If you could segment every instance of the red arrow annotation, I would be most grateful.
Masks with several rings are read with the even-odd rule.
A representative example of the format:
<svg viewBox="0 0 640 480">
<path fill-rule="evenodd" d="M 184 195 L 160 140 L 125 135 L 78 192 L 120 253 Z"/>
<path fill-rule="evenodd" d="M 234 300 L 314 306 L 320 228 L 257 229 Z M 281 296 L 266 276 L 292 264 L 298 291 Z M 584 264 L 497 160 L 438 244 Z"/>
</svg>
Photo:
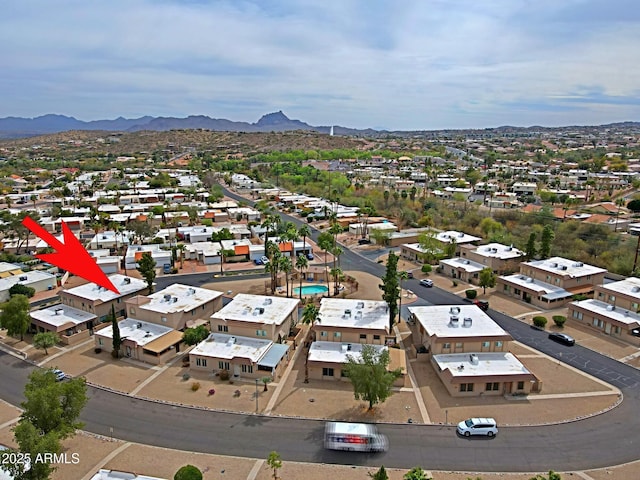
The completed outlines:
<svg viewBox="0 0 640 480">
<path fill-rule="evenodd" d="M 61 221 L 63 234 L 64 243 L 59 241 L 31 218 L 27 216 L 23 219 L 22 224 L 28 229 L 54 249 L 56 253 L 40 254 L 35 255 L 35 257 L 58 267 L 82 278 L 114 292 L 118 294 L 120 293 L 97 264 L 95 260 L 82 245 L 69 228 L 64 221 Z"/>
</svg>

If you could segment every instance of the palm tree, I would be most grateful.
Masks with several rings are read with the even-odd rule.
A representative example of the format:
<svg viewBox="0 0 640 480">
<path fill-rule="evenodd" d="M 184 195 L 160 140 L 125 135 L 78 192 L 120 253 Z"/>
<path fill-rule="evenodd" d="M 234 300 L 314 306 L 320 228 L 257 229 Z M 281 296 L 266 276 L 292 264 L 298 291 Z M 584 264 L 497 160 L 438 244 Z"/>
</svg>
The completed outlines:
<svg viewBox="0 0 640 480">
<path fill-rule="evenodd" d="M 298 236 L 303 238 L 303 251 L 306 255 L 306 238 L 311 235 L 311 231 L 309 226 L 306 224 L 302 224 L 298 230 Z"/>
<path fill-rule="evenodd" d="M 299 295 L 300 301 L 302 298 L 302 289 L 303 271 L 307 271 L 309 264 L 307 258 L 303 255 L 298 255 L 296 261 L 296 267 L 299 273 Z"/>
<path fill-rule="evenodd" d="M 311 325 L 312 328 L 315 323 L 320 322 L 319 314 L 319 310 L 318 306 L 313 303 L 308 304 L 303 308 L 301 323 Z M 309 350 L 308 348 L 305 363 L 305 378 L 304 383 L 309 383 L 308 365 Z M 306 334 L 304 340 L 306 343 Z"/>
<path fill-rule="evenodd" d="M 335 268 L 331 269 L 330 274 L 333 277 L 334 281 L 334 296 L 337 296 L 339 291 L 339 285 L 340 281 L 344 278 L 344 275 L 342 269 L 338 267 L 333 267 Z"/>
<path fill-rule="evenodd" d="M 286 287 L 286 296 L 288 297 L 290 296 L 289 291 L 289 282 L 290 274 L 293 269 L 293 263 L 289 257 L 283 255 L 278 259 L 279 265 L 279 270 L 285 273 Z"/>
<path fill-rule="evenodd" d="M 186 250 L 186 246 L 184 244 L 180 243 L 176 245 L 176 248 L 179 252 L 180 250 L 180 267 L 182 270 L 183 266 L 184 256 L 184 251 Z"/>
</svg>

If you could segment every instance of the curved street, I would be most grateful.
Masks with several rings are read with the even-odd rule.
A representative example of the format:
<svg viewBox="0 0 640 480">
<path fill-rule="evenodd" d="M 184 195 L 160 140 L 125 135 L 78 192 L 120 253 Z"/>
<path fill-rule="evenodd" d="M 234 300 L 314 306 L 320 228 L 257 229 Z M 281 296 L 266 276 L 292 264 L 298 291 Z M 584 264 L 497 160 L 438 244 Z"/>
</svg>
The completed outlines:
<svg viewBox="0 0 640 480">
<path fill-rule="evenodd" d="M 587 470 L 630 462 L 640 458 L 639 440 L 640 419 L 636 412 L 640 409 L 640 371 L 580 346 L 568 347 L 549 341 L 546 334 L 505 315 L 489 310 L 488 314 L 517 340 L 619 388 L 624 396 L 622 403 L 606 413 L 575 422 L 535 427 L 500 427 L 500 434 L 493 439 L 479 438 L 470 439 L 458 437 L 453 425 L 383 424 L 378 428 L 389 437 L 390 449 L 382 454 L 341 453 L 324 450 L 322 441 L 324 422 L 315 420 L 227 413 L 188 408 L 147 401 L 91 387 L 89 391 L 90 400 L 82 415 L 86 431 L 140 443 L 184 450 L 265 459 L 270 451 L 277 450 L 285 460 L 295 461 L 409 468 L 418 465 L 435 470 L 514 472 Z M 24 385 L 33 366 L 0 351 L 1 398 L 17 406 L 22 401 Z M 406 280 L 404 285 L 415 292 L 424 304 L 457 304 L 465 302 L 459 297 L 436 288 L 419 288 L 417 280 Z M 361 270 L 380 277 L 385 268 L 345 248 L 341 261 L 343 270 Z M 211 274 L 188 275 L 158 278 L 158 288 L 177 281 L 198 285 L 211 282 Z M 229 197 L 245 199 L 227 191 Z M 298 220 L 286 217 L 298 224 Z"/>
</svg>

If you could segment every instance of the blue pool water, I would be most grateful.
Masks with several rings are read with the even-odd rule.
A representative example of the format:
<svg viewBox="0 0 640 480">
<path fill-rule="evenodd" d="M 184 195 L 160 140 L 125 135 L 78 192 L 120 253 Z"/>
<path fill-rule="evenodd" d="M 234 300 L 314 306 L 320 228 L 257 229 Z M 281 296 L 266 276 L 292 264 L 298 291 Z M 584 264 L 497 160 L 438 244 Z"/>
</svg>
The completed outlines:
<svg viewBox="0 0 640 480">
<path fill-rule="evenodd" d="M 312 285 L 308 286 L 302 286 L 302 295 L 320 294 L 324 294 L 328 291 L 328 287 L 321 285 Z M 297 296 L 300 292 L 300 288 L 294 288 L 293 293 Z"/>
</svg>

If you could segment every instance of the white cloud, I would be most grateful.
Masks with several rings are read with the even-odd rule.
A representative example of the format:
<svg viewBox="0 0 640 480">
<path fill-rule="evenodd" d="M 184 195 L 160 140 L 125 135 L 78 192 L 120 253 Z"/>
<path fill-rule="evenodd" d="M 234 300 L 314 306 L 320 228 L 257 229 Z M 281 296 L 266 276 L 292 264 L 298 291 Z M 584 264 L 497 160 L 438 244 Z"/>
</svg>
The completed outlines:
<svg viewBox="0 0 640 480">
<path fill-rule="evenodd" d="M 318 2 L 184 1 L 104 2 L 58 1 L 54 10 L 46 0 L 14 1 L 0 19 L 0 48 L 6 73 L 0 81 L 4 95 L 0 115 L 30 116 L 53 112 L 91 119 L 120 116 L 205 114 L 216 117 L 253 121 L 266 112 L 280 109 L 312 124 L 338 124 L 357 127 L 380 126 L 399 129 L 485 127 L 506 124 L 564 124 L 638 119 L 639 67 L 635 60 L 640 42 L 638 13 L 619 12 L 616 5 L 596 1 L 530 2 L 524 0 L 375 2 L 367 1 Z M 583 91 L 616 97 L 615 106 L 597 95 L 577 106 L 562 100 Z"/>
</svg>

